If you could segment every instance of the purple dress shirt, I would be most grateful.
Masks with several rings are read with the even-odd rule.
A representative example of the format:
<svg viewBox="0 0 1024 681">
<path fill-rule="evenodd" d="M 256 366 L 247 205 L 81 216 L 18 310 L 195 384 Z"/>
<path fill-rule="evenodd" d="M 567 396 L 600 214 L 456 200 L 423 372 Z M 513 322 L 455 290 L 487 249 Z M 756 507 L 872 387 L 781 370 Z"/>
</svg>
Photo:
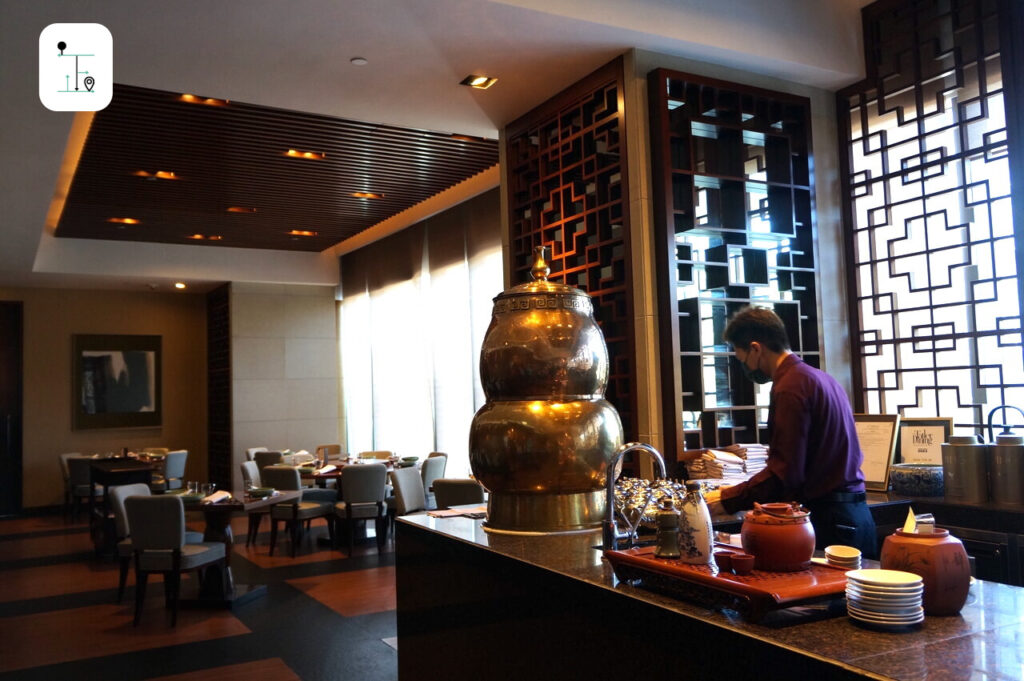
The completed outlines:
<svg viewBox="0 0 1024 681">
<path fill-rule="evenodd" d="M 789 501 L 809 502 L 834 492 L 864 492 L 865 486 L 861 471 L 862 457 L 849 398 L 837 381 L 827 374 L 806 364 L 794 354 L 789 354 L 774 372 L 768 420 L 769 452 L 766 468 L 745 482 L 723 490 L 721 502 L 726 511 L 731 513 L 752 507 L 754 502 Z"/>
</svg>

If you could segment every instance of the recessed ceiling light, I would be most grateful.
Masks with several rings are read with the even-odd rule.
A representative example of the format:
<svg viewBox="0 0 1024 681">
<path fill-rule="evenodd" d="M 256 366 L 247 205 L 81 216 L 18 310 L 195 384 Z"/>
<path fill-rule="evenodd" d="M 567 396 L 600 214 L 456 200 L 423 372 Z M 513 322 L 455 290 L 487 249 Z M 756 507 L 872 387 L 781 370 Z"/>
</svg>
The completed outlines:
<svg viewBox="0 0 1024 681">
<path fill-rule="evenodd" d="M 173 286 L 177 289 L 182 290 L 186 288 L 186 284 L 183 282 L 176 282 Z"/>
<path fill-rule="evenodd" d="M 150 172 L 143 170 L 138 170 L 133 173 L 133 175 L 150 179 L 159 179 L 174 180 L 181 179 L 174 172 L 166 171 L 160 171 Z"/>
<path fill-rule="evenodd" d="M 113 223 L 124 224 L 140 224 L 139 220 L 134 218 L 120 217 L 112 217 L 107 219 L 107 222 Z"/>
<path fill-rule="evenodd" d="M 187 239 L 194 240 L 205 240 L 218 241 L 223 239 L 223 237 L 219 235 L 209 235 L 209 236 L 197 233 L 190 235 L 186 236 Z"/>
<path fill-rule="evenodd" d="M 224 106 L 228 104 L 230 100 L 197 96 L 189 93 L 185 93 L 180 96 L 180 100 L 190 103 L 204 104 L 210 106 Z"/>
<path fill-rule="evenodd" d="M 226 209 L 227 212 L 232 213 L 256 213 L 258 208 L 252 207 L 231 206 Z"/>
<path fill-rule="evenodd" d="M 469 75 L 460 82 L 461 85 L 464 85 L 479 89 L 487 89 L 497 82 L 497 78 L 484 75 Z"/>
<path fill-rule="evenodd" d="M 364 66 L 368 64 L 368 59 L 361 57 L 354 57 L 350 59 L 350 63 L 355 66 Z"/>
<path fill-rule="evenodd" d="M 305 151 L 301 151 L 294 149 L 290 149 L 284 154 L 287 156 L 296 158 L 317 159 L 324 159 L 326 156 L 325 152 Z"/>
<path fill-rule="evenodd" d="M 310 237 L 318 235 L 318 232 L 314 231 L 304 230 L 297 230 L 294 229 L 288 232 L 288 234 L 294 236 L 306 236 Z"/>
<path fill-rule="evenodd" d="M 380 193 L 368 192 L 353 192 L 351 195 L 352 197 L 366 199 L 380 199 L 384 198 L 384 195 Z"/>
</svg>

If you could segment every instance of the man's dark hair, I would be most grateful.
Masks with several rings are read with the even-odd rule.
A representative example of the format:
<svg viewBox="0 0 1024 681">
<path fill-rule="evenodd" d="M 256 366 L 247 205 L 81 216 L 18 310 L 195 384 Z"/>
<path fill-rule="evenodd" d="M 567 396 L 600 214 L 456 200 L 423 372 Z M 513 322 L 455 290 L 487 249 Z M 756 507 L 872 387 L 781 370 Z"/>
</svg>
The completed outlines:
<svg viewBox="0 0 1024 681">
<path fill-rule="evenodd" d="M 771 310 L 763 307 L 747 306 L 735 314 L 727 325 L 723 333 L 724 340 L 731 345 L 745 350 L 749 349 L 751 342 L 759 342 L 770 350 L 776 353 L 791 349 L 783 321 Z"/>
</svg>

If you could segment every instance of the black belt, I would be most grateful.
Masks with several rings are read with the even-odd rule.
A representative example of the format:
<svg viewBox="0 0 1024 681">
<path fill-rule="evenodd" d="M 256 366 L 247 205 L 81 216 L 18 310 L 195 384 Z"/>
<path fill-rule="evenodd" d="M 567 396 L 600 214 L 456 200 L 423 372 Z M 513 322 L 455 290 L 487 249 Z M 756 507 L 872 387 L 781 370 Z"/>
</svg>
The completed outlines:
<svg viewBox="0 0 1024 681">
<path fill-rule="evenodd" d="M 866 501 L 866 492 L 834 492 L 807 502 L 807 506 L 820 503 L 855 503 Z"/>
</svg>

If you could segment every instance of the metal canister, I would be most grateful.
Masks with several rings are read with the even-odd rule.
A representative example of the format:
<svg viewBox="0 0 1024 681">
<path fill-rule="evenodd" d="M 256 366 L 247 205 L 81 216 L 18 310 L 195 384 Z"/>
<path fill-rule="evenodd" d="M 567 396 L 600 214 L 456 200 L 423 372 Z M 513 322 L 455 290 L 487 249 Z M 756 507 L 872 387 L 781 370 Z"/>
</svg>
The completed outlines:
<svg viewBox="0 0 1024 681">
<path fill-rule="evenodd" d="M 980 436 L 953 435 L 949 438 L 949 442 L 941 445 L 943 470 L 944 494 L 946 499 L 952 501 L 977 504 L 986 503 L 989 498 L 989 470 L 990 446 L 982 442 Z"/>
<path fill-rule="evenodd" d="M 1018 507 L 1024 506 L 1024 436 L 1003 432 L 996 437 L 996 442 L 991 448 L 990 480 L 993 503 L 1001 506 Z"/>
</svg>

